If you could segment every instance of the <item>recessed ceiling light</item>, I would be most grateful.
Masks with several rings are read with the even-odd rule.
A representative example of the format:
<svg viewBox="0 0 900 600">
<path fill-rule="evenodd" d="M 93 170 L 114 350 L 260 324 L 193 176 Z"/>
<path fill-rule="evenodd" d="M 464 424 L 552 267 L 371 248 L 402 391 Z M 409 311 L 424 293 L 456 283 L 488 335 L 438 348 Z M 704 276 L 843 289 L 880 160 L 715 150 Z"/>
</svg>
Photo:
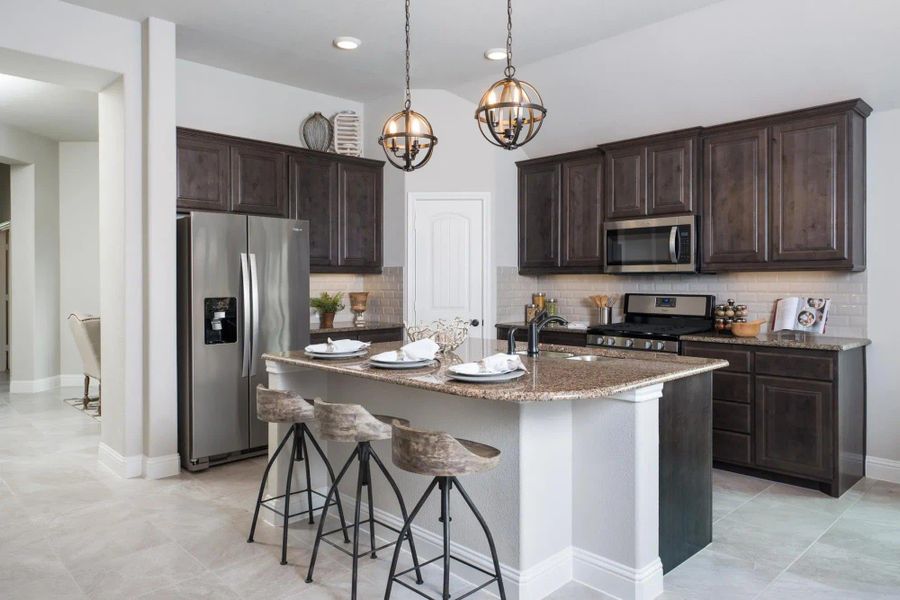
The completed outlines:
<svg viewBox="0 0 900 600">
<path fill-rule="evenodd" d="M 492 48 L 485 51 L 484 55 L 486 59 L 491 60 L 497 61 L 506 59 L 507 53 L 505 48 Z"/>
<path fill-rule="evenodd" d="M 361 44 L 361 40 L 353 37 L 345 36 L 334 38 L 333 45 L 338 48 L 344 50 L 354 50 L 358 48 Z"/>
</svg>

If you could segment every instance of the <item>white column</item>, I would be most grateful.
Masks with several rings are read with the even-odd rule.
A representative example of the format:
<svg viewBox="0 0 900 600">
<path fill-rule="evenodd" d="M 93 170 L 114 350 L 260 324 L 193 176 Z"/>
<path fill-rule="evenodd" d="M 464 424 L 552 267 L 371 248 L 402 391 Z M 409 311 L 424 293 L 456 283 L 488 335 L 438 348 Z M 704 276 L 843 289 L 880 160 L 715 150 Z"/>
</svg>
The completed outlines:
<svg viewBox="0 0 900 600">
<path fill-rule="evenodd" d="M 176 290 L 176 174 L 175 27 L 173 23 L 150 17 L 143 22 L 143 67 L 145 183 L 146 205 L 145 240 L 146 342 L 144 375 L 145 419 L 144 424 L 143 473 L 146 478 L 160 478 L 179 474 L 177 439 Z"/>
<path fill-rule="evenodd" d="M 658 401 L 662 394 L 662 383 L 606 398 L 578 400 L 574 404 L 573 501 L 573 563 L 574 578 L 615 597 L 625 600 L 642 600 L 654 598 L 662 593 L 663 575 L 658 546 L 659 526 L 659 460 Z"/>
</svg>

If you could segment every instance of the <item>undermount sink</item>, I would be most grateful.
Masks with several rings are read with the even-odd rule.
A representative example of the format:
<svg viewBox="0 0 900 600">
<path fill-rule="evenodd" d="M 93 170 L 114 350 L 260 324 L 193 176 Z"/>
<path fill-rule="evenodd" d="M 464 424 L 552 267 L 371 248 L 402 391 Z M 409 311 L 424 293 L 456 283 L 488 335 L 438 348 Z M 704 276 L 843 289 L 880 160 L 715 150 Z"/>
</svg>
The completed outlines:
<svg viewBox="0 0 900 600">
<path fill-rule="evenodd" d="M 570 359 L 574 357 L 574 353 L 569 352 L 555 351 L 541 351 L 538 357 L 549 358 L 553 358 Z M 517 354 L 522 355 L 527 355 L 527 351 L 518 351 Z"/>
<path fill-rule="evenodd" d="M 569 360 L 588 362 L 600 362 L 605 361 L 616 360 L 616 359 L 604 356 L 594 355 L 574 355 L 567 358 Z"/>
</svg>

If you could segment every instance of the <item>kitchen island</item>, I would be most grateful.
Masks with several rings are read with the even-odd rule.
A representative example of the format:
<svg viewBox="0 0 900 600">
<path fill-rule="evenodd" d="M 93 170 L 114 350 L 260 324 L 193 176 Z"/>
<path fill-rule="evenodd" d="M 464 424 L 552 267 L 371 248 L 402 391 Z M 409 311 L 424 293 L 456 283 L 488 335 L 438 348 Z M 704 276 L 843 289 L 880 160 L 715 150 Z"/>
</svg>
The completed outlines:
<svg viewBox="0 0 900 600">
<path fill-rule="evenodd" d="M 446 369 L 452 362 L 474 360 L 505 349 L 505 343 L 472 339 L 452 356 L 424 369 L 398 371 L 370 368 L 365 359 L 313 360 L 299 351 L 265 355 L 271 388 L 295 390 L 307 397 L 320 397 L 332 402 L 359 403 L 371 412 L 408 418 L 414 427 L 447 431 L 453 435 L 490 444 L 502 450 L 501 463 L 495 470 L 470 477 L 466 487 L 492 528 L 510 598 L 541 598 L 573 578 L 618 598 L 653 598 L 662 592 L 661 546 L 678 537 L 678 563 L 710 541 L 693 535 L 690 529 L 710 524 L 711 430 L 711 371 L 728 365 L 723 360 L 610 350 L 542 346 L 542 357 L 523 359 L 529 373 L 516 381 L 498 384 L 471 384 L 449 380 Z M 472 516 L 461 510 L 454 512 L 454 541 L 460 554 L 476 564 L 489 565 L 484 538 Z M 437 554 L 438 506 L 425 506 L 414 527 L 418 543 Z M 376 510 L 381 519 L 399 525 L 399 510 L 387 485 L 377 479 L 374 486 Z M 408 503 L 414 502 L 428 483 L 427 479 L 394 469 L 394 475 Z M 353 449 L 349 445 L 329 443 L 326 450 L 333 464 L 341 464 Z M 703 519 L 684 518 L 676 506 L 693 502 L 702 508 Z M 569 351 L 596 356 L 594 361 L 568 360 L 552 353 Z M 270 448 L 274 448 L 286 428 L 270 427 Z M 399 348 L 400 343 L 373 344 L 371 354 Z M 392 450 L 386 441 L 372 445 L 385 460 Z M 314 485 L 326 487 L 322 469 L 313 473 Z M 342 495 L 347 503 L 354 490 L 342 485 Z M 271 482 L 284 481 L 277 471 Z M 690 490 L 706 490 L 691 498 Z M 287 461 L 275 467 L 283 473 Z M 659 529 L 668 520 L 669 532 Z M 274 484 L 270 494 L 281 493 Z"/>
</svg>

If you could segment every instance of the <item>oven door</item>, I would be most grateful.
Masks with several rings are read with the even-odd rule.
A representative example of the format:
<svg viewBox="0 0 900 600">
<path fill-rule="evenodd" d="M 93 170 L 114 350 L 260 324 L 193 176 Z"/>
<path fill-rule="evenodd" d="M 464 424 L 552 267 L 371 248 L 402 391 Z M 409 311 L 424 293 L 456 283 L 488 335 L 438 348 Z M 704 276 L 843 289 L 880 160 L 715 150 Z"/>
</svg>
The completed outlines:
<svg viewBox="0 0 900 600">
<path fill-rule="evenodd" d="M 605 273 L 638 273 L 681 272 L 692 273 L 697 271 L 696 217 L 692 216 L 671 217 L 633 220 L 604 223 L 605 257 Z"/>
</svg>

